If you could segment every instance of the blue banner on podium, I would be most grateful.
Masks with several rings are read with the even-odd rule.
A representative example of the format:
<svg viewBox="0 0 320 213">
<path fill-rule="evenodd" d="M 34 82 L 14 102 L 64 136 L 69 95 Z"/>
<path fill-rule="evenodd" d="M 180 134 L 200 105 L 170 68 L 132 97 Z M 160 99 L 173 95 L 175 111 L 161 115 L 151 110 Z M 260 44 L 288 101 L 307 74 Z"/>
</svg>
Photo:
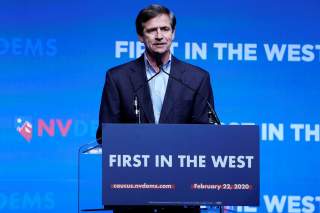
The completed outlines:
<svg viewBox="0 0 320 213">
<path fill-rule="evenodd" d="M 259 170 L 259 126 L 221 126 L 194 124 L 168 124 L 164 125 L 144 124 L 103 124 L 103 205 L 107 206 L 112 205 L 199 205 L 246 205 L 255 206 L 259 205 L 259 194 L 260 190 L 259 181 L 260 177 Z"/>
</svg>

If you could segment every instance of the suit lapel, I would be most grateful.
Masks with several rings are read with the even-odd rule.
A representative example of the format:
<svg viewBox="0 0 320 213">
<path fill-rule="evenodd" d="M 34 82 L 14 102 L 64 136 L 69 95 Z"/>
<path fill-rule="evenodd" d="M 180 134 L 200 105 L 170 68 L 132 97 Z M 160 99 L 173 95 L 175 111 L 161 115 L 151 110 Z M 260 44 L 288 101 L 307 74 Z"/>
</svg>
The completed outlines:
<svg viewBox="0 0 320 213">
<path fill-rule="evenodd" d="M 179 89 L 180 83 L 173 79 L 169 77 L 168 84 L 166 89 L 165 96 L 162 107 L 160 116 L 159 123 L 168 123 L 168 116 L 172 110 L 174 106 L 179 95 Z M 181 76 L 184 71 L 181 65 L 179 60 L 172 56 L 172 60 L 171 64 L 170 75 L 181 81 Z"/>
<path fill-rule="evenodd" d="M 130 80 L 132 85 L 134 89 L 133 94 L 135 91 L 138 98 L 140 106 L 141 114 L 141 115 L 145 115 L 146 118 L 149 123 L 154 123 L 155 121 L 154 115 L 151 98 L 150 94 L 149 85 L 146 83 L 147 79 L 145 68 L 144 58 L 143 55 L 141 57 L 137 59 L 133 66 L 131 67 Z"/>
</svg>

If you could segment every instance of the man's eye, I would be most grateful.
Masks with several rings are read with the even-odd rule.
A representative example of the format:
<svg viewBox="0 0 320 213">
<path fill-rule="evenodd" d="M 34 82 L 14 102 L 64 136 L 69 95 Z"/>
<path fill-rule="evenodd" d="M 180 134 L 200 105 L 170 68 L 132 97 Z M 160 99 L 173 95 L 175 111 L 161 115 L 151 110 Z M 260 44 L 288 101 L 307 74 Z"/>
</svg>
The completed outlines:
<svg viewBox="0 0 320 213">
<path fill-rule="evenodd" d="M 165 28 L 161 28 L 161 30 L 166 32 L 170 31 L 170 28 L 168 27 L 163 27 Z"/>
<path fill-rule="evenodd" d="M 157 31 L 157 29 L 149 29 L 145 31 L 148 33 L 152 33 Z"/>
</svg>

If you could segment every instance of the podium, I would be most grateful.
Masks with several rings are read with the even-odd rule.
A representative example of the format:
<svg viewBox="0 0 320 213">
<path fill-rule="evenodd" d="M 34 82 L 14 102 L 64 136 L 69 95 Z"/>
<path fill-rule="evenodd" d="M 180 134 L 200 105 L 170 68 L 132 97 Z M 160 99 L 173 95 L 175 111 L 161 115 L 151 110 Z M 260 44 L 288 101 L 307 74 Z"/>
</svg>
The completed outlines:
<svg viewBox="0 0 320 213">
<path fill-rule="evenodd" d="M 258 206 L 260 189 L 259 154 L 259 126 L 221 126 L 197 124 L 103 124 L 102 169 L 102 199 L 104 207 L 115 206 L 182 206 L 216 205 L 221 206 Z"/>
</svg>

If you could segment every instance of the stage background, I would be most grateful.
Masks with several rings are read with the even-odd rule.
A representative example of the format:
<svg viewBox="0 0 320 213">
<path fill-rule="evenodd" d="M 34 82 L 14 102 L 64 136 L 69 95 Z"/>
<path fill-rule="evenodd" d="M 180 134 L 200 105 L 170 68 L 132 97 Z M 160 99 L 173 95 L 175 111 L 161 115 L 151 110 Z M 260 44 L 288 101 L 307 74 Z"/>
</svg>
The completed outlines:
<svg viewBox="0 0 320 213">
<path fill-rule="evenodd" d="M 101 94 L 106 70 L 137 57 L 138 44 L 134 24 L 138 10 L 154 2 L 146 1 L 110 1 L 88 0 L 72 1 L 2 0 L 0 4 L 0 132 L 0 212 L 76 212 L 77 206 L 76 186 L 77 168 L 77 151 L 80 145 L 94 140 Z M 254 123 L 260 125 L 261 135 L 261 206 L 257 208 L 236 209 L 240 212 L 320 212 L 320 157 L 319 129 L 320 89 L 320 25 L 319 0 L 295 1 L 220 1 L 200 0 L 183 2 L 175 1 L 157 1 L 172 9 L 177 17 L 176 46 L 174 56 L 210 71 L 217 113 L 224 124 L 236 124 Z M 27 128 L 32 134 L 23 135 L 23 131 L 17 128 Z"/>
</svg>

